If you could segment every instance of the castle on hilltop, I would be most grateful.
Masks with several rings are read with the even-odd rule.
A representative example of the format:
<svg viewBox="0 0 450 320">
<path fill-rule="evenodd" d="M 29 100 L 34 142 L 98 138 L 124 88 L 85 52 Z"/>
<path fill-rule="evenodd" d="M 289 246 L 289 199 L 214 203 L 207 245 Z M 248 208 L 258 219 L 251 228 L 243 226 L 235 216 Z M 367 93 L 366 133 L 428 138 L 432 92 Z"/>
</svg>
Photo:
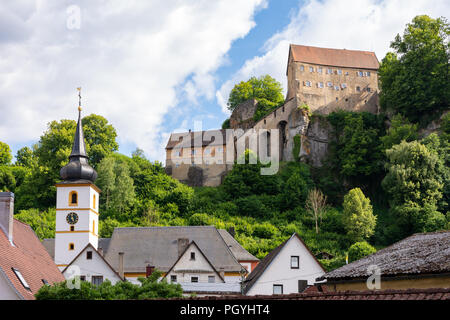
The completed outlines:
<svg viewBox="0 0 450 320">
<path fill-rule="evenodd" d="M 191 186 L 217 186 L 221 184 L 227 172 L 232 168 L 234 161 L 240 153 L 235 146 L 237 141 L 244 140 L 244 145 L 249 145 L 247 132 L 263 132 L 269 130 L 265 139 L 270 141 L 270 130 L 278 129 L 278 144 L 277 156 L 279 161 L 296 161 L 300 159 L 314 166 L 321 166 L 328 150 L 330 127 L 327 121 L 311 121 L 310 114 L 325 115 L 337 110 L 362 111 L 379 114 L 378 75 L 379 62 L 374 52 L 323 48 L 290 44 L 286 74 L 288 82 L 287 94 L 285 103 L 258 121 L 253 120 L 259 101 L 251 99 L 235 107 L 230 117 L 230 126 L 232 130 L 213 130 L 197 132 L 172 133 L 166 146 L 166 172 L 173 177 Z M 269 155 L 276 150 L 267 146 Z"/>
</svg>

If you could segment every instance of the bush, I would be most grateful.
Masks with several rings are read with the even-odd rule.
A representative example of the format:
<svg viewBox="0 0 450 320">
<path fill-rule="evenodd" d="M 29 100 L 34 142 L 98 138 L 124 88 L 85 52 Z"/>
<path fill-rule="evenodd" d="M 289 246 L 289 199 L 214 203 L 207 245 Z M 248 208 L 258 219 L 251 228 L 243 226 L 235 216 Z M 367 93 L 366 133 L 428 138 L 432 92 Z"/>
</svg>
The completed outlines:
<svg viewBox="0 0 450 320">
<path fill-rule="evenodd" d="M 360 259 L 376 252 L 376 249 L 365 241 L 360 241 L 362 242 L 357 242 L 350 246 L 348 253 L 349 262 L 352 262 Z"/>
<path fill-rule="evenodd" d="M 265 222 L 265 223 L 255 225 L 253 235 L 260 238 L 268 239 L 272 238 L 279 233 L 279 231 L 276 227 L 269 223 Z"/>
</svg>

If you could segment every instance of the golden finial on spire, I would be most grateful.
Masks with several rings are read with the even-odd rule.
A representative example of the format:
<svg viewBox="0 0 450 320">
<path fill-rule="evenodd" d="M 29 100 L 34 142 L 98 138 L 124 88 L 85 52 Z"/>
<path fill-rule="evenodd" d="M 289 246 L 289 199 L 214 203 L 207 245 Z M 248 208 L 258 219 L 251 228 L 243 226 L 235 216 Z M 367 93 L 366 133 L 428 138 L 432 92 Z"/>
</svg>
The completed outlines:
<svg viewBox="0 0 450 320">
<path fill-rule="evenodd" d="M 81 87 L 78 87 L 77 89 L 79 93 L 79 102 L 78 111 L 82 111 L 81 102 Z"/>
</svg>

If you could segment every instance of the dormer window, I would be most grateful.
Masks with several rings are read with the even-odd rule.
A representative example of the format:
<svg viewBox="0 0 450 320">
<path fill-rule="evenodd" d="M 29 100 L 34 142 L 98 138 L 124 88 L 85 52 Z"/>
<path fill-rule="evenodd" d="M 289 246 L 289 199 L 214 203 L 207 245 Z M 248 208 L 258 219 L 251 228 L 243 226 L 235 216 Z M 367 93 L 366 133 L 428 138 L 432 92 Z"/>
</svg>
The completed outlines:
<svg viewBox="0 0 450 320">
<path fill-rule="evenodd" d="M 31 290 L 28 284 L 18 269 L 12 268 L 12 270 L 25 289 L 30 290 Z"/>
</svg>

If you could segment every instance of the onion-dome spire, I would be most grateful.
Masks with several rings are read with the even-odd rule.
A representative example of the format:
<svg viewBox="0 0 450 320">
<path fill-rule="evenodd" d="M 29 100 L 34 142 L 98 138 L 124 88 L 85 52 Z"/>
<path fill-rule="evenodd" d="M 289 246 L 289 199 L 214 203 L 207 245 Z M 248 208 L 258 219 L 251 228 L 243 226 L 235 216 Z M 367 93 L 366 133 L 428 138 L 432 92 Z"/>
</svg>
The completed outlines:
<svg viewBox="0 0 450 320">
<path fill-rule="evenodd" d="M 85 148 L 85 144 L 82 125 L 81 118 L 81 88 L 77 88 L 79 92 L 79 102 L 78 111 L 79 111 L 76 131 L 74 139 L 71 153 L 69 157 L 69 163 L 60 170 L 60 175 L 62 179 L 66 181 L 87 180 L 94 182 L 97 177 L 97 173 L 88 163 L 88 159 Z"/>
</svg>

